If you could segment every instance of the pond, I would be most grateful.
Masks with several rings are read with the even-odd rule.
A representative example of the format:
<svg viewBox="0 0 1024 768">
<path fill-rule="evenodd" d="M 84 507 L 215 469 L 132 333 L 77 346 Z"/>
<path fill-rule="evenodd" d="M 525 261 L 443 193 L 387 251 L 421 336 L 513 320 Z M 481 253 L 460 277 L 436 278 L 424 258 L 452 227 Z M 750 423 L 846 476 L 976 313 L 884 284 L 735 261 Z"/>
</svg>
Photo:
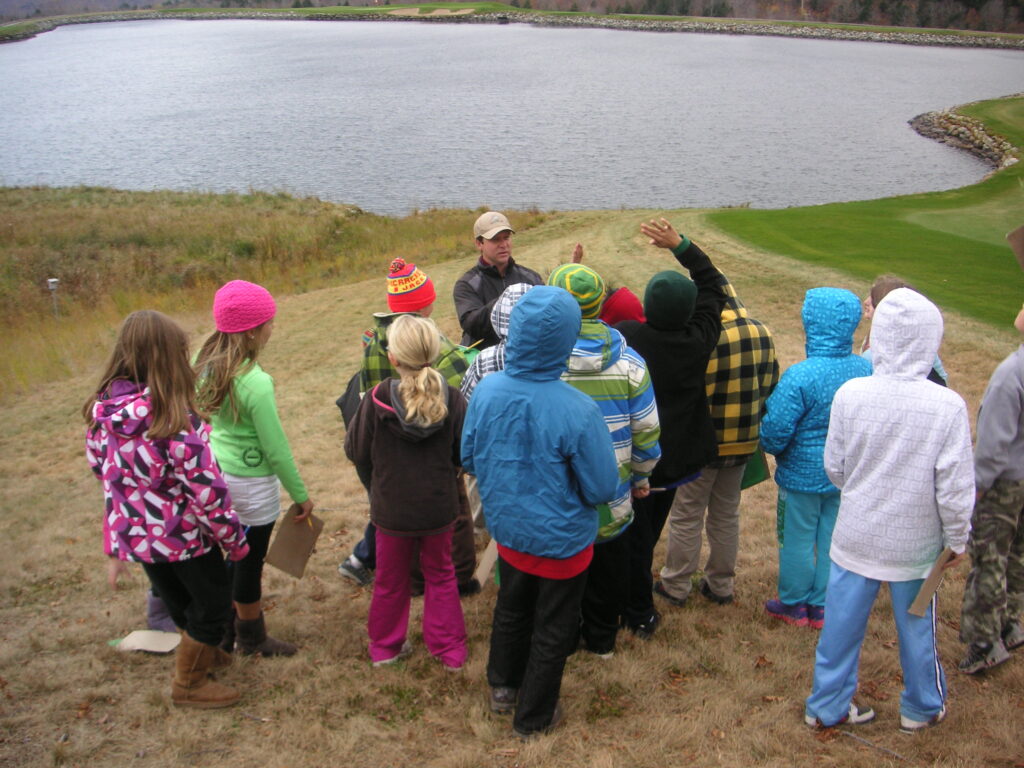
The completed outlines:
<svg viewBox="0 0 1024 768">
<path fill-rule="evenodd" d="M 919 113 L 1020 91 L 1024 78 L 1024 52 L 759 37 L 539 28 L 526 25 L 212 20 L 123 22 L 62 27 L 27 41 L 0 46 L 0 185 L 91 185 L 143 190 L 280 191 L 358 205 L 367 210 L 394 215 L 429 207 L 580 209 L 743 205 L 783 207 L 953 188 L 977 181 L 989 170 L 979 160 L 914 134 L 906 122 Z"/>
</svg>

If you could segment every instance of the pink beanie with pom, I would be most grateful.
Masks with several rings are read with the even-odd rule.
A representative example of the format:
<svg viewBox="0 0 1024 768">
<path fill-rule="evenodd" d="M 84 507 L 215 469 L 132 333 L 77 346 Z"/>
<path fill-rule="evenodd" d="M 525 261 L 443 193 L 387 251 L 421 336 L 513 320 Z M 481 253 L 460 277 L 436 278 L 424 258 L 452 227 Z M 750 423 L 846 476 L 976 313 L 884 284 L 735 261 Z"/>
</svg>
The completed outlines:
<svg viewBox="0 0 1024 768">
<path fill-rule="evenodd" d="M 227 283 L 216 292 L 213 305 L 213 316 L 217 330 L 226 333 L 239 333 L 255 328 L 272 319 L 276 313 L 276 304 L 271 294 L 262 286 L 242 280 L 234 280 Z"/>
</svg>

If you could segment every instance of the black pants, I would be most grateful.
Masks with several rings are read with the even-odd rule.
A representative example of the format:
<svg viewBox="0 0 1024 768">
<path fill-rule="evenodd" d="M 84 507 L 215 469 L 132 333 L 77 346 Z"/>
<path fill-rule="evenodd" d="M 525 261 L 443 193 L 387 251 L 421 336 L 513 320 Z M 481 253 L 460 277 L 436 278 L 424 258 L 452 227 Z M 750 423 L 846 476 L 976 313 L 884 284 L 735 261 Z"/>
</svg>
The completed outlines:
<svg viewBox="0 0 1024 768">
<path fill-rule="evenodd" d="M 232 591 L 232 599 L 239 604 L 250 604 L 259 602 L 262 595 L 261 582 L 265 558 L 274 526 L 273 522 L 262 525 L 247 526 L 246 539 L 249 545 L 249 551 L 244 559 L 230 564 Z"/>
<path fill-rule="evenodd" d="M 581 611 L 582 618 L 581 631 L 587 649 L 595 653 L 605 654 L 614 650 L 617 631 L 626 606 L 629 591 L 628 570 L 629 562 L 628 529 L 615 539 L 595 545 L 593 559 L 587 571 L 587 576 Z"/>
<path fill-rule="evenodd" d="M 652 568 L 654 550 L 660 537 L 674 500 L 675 488 L 664 491 L 652 493 L 645 498 L 633 499 L 634 521 L 622 536 L 627 540 L 628 556 L 628 595 L 623 619 L 627 627 L 634 628 L 649 621 L 655 612 L 652 590 L 653 586 Z"/>
<path fill-rule="evenodd" d="M 213 548 L 207 554 L 187 560 L 173 563 L 142 563 L 144 570 L 157 592 L 163 600 L 176 626 L 184 630 L 193 638 L 202 643 L 214 645 L 221 641 L 223 630 L 231 609 L 231 592 L 230 577 L 219 548 Z"/>
<path fill-rule="evenodd" d="M 531 575 L 517 569 L 499 557 L 500 588 L 495 606 L 487 673 L 489 685 L 515 688 L 519 691 L 513 726 L 522 733 L 538 732 L 550 725 L 559 696 L 562 676 L 566 660 L 577 644 L 580 608 L 586 581 L 586 572 L 565 580 L 549 579 Z"/>
</svg>

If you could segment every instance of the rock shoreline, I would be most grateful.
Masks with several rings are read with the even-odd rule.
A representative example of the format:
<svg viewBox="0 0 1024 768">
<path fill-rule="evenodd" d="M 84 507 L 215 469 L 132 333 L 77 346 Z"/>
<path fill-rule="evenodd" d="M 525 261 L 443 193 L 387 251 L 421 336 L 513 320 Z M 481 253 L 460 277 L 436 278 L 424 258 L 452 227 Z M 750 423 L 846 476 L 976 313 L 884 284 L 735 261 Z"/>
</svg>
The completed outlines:
<svg viewBox="0 0 1024 768">
<path fill-rule="evenodd" d="M 7 36 L 0 26 L 0 42 L 12 42 L 29 38 L 63 25 L 158 19 L 183 19 L 187 20 L 230 19 L 343 21 L 414 21 L 424 23 L 479 23 L 492 24 L 521 23 L 547 27 L 593 28 L 651 32 L 772 36 L 805 39 L 856 41 L 911 45 L 990 48 L 1024 50 L 1024 36 L 996 34 L 961 34 L 957 33 L 863 30 L 815 25 L 768 23 L 749 20 L 660 20 L 639 18 L 536 14 L 520 12 L 427 16 L 394 15 L 389 13 L 345 14 L 299 13 L 286 10 L 271 12 L 255 9 L 227 9 L 195 13 L 154 11 L 136 11 L 68 16 L 27 22 L 29 28 Z"/>
<path fill-rule="evenodd" d="M 998 170 L 1013 165 L 1019 161 L 1019 149 L 1001 136 L 991 133 L 984 124 L 977 120 L 949 110 L 943 110 L 919 115 L 909 121 L 910 126 L 918 133 L 923 136 L 968 152 L 977 157 L 994 169 Z"/>
</svg>

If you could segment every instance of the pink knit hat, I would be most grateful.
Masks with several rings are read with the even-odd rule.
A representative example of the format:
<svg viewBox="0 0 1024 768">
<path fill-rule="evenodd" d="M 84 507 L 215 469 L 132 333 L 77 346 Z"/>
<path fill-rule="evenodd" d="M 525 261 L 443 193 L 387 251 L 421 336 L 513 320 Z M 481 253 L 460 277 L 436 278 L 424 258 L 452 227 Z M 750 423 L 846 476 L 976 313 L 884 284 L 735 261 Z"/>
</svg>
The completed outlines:
<svg viewBox="0 0 1024 768">
<path fill-rule="evenodd" d="M 257 327 L 272 319 L 276 313 L 276 304 L 271 294 L 262 286 L 242 280 L 234 280 L 227 283 L 216 292 L 213 305 L 213 316 L 217 330 L 226 333 L 240 333 Z"/>
</svg>

